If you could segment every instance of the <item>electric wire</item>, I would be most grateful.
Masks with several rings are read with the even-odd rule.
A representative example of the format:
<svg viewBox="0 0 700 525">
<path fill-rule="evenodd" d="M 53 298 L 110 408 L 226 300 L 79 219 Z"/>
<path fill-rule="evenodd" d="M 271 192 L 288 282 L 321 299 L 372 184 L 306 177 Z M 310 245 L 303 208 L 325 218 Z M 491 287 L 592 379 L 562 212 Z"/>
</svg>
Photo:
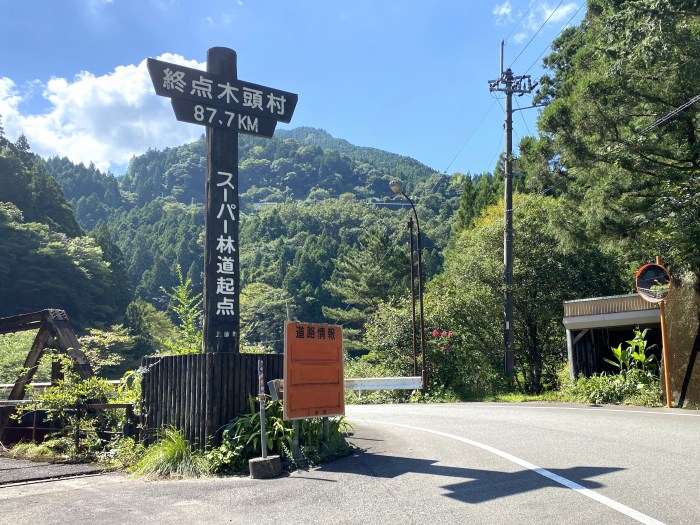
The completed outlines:
<svg viewBox="0 0 700 525">
<path fill-rule="evenodd" d="M 656 127 L 670 120 L 677 115 L 699 100 L 700 100 L 700 95 L 695 96 L 680 106 L 676 108 L 639 132 L 637 133 L 640 135 L 644 135 Z"/>
<path fill-rule="evenodd" d="M 561 35 L 561 33 L 565 30 L 580 11 L 586 4 L 582 2 L 578 9 L 574 13 L 569 19 L 562 27 L 555 37 L 552 40 L 552 42 Z M 533 62 L 528 68 L 525 73 L 526 74 L 533 68 L 544 54 L 546 52 L 551 48 L 551 42 L 545 48 Z"/>
<path fill-rule="evenodd" d="M 700 100 L 700 94 L 695 96 L 681 105 L 674 109 L 634 135 L 631 139 L 632 140 L 645 138 L 643 136 L 653 129 L 667 122 L 699 100 Z M 516 209 L 527 204 L 533 199 L 550 191 L 570 179 L 565 177 L 550 186 L 536 193 L 529 198 L 513 208 Z M 619 150 L 624 145 L 620 144 L 615 148 L 615 151 Z"/>
<path fill-rule="evenodd" d="M 520 17 L 514 25 L 510 32 L 509 33 L 503 40 L 503 41 L 507 41 L 508 39 L 520 25 L 520 24 L 525 17 L 531 10 L 537 2 L 539 0 L 533 0 L 530 4 L 528 8 Z"/>
<path fill-rule="evenodd" d="M 447 172 L 461 154 L 464 149 L 486 118 L 495 105 L 495 100 L 482 117 L 459 149 L 443 172 L 447 176 Z M 505 41 L 510 37 L 520 24 L 525 17 L 530 12 L 537 2 L 537 0 L 533 0 L 526 11 L 521 16 L 508 34 L 503 40 Z M 526 45 L 525 47 L 512 63 L 514 64 L 527 47 L 546 24 L 563 2 L 563 0 L 561 0 L 559 4 L 552 12 L 535 34 Z M 434 189 L 437 185 L 437 181 L 433 188 Z"/>
<path fill-rule="evenodd" d="M 445 175 L 449 169 L 460 155 L 468 143 L 474 135 L 486 118 L 495 105 L 497 98 L 487 110 L 483 115 L 472 131 L 448 165 L 443 172 Z"/>
<path fill-rule="evenodd" d="M 490 170 L 492 174 L 495 170 L 496 162 L 501 152 L 501 147 L 503 143 L 503 138 L 504 134 L 500 134 L 500 140 L 496 152 L 489 163 L 487 169 L 484 171 L 489 172 Z"/>
<path fill-rule="evenodd" d="M 560 0 L 559 4 L 552 11 L 547 18 L 533 35 L 528 42 L 516 57 L 513 61 L 509 67 L 511 69 L 515 63 L 529 46 L 533 41 L 539 33 L 545 26 L 556 12 L 562 4 L 564 0 Z"/>
<path fill-rule="evenodd" d="M 524 124 L 528 132 L 528 135 L 532 135 L 529 126 L 526 121 L 522 112 L 522 109 L 519 104 L 517 98 L 514 99 L 519 111 Z"/>
</svg>

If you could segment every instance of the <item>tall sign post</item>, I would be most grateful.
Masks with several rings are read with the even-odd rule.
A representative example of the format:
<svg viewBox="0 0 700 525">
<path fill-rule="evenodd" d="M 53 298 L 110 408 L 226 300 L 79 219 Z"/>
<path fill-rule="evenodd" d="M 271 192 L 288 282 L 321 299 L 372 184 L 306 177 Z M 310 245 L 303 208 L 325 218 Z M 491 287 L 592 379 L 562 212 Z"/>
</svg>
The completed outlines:
<svg viewBox="0 0 700 525">
<path fill-rule="evenodd" d="M 237 80 L 237 54 L 229 48 L 215 47 L 207 51 L 207 72 L 149 58 L 147 64 L 156 94 L 170 98 L 177 120 L 206 126 L 207 155 L 205 220 L 203 348 L 205 352 L 239 352 L 239 305 L 240 278 L 239 258 L 238 134 L 243 133 L 272 138 L 277 121 L 290 122 L 298 98 L 296 94 Z"/>
</svg>

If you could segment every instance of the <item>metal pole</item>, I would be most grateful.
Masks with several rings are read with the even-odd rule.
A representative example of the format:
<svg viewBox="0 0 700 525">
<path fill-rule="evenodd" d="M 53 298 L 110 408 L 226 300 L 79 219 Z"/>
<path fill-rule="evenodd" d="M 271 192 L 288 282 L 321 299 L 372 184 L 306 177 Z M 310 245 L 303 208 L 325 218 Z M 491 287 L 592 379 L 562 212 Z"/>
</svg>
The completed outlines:
<svg viewBox="0 0 700 525">
<path fill-rule="evenodd" d="M 504 194 L 504 348 L 504 369 L 507 375 L 513 375 L 515 360 L 514 342 L 513 299 L 512 289 L 513 283 L 513 258 L 512 193 L 513 189 L 512 180 L 513 175 L 512 156 L 512 97 L 513 93 L 523 94 L 530 93 L 537 83 L 533 85 L 528 75 L 514 76 L 510 67 L 503 72 L 503 42 L 501 42 L 501 73 L 498 79 L 489 81 L 489 91 L 497 91 L 506 93 L 505 125 L 506 145 L 504 168 L 505 175 Z"/>
<path fill-rule="evenodd" d="M 413 202 L 403 191 L 402 194 L 408 201 L 411 205 L 416 223 L 417 250 L 418 254 L 418 287 L 419 299 L 420 319 L 419 324 L 422 366 L 422 393 L 427 394 L 427 366 L 425 352 L 425 340 L 424 317 L 423 290 L 422 267 L 422 252 L 420 228 L 417 212 Z"/>
<path fill-rule="evenodd" d="M 414 255 L 413 224 L 413 219 L 409 217 L 408 226 L 410 233 L 410 275 L 411 297 L 412 321 L 412 339 L 413 361 L 413 375 L 416 376 L 417 372 L 416 332 L 415 286 L 414 279 L 415 274 Z"/>
<path fill-rule="evenodd" d="M 669 366 L 667 344 L 667 335 L 665 309 L 665 300 L 659 303 L 660 311 L 662 342 L 662 355 L 664 371 L 664 376 L 666 396 L 666 404 L 667 408 L 672 408 L 671 401 L 672 394 L 671 389 L 670 375 Z M 656 264 L 661 265 L 661 260 L 660 256 L 656 256 Z"/>
<path fill-rule="evenodd" d="M 512 214 L 512 105 L 512 87 L 513 75 L 511 70 L 507 69 L 505 73 L 506 93 L 506 117 L 505 124 L 506 138 L 504 200 L 504 309 L 504 369 L 506 373 L 512 373 L 514 369 L 513 326 L 513 298 L 512 293 L 513 271 L 513 237 Z"/>
<path fill-rule="evenodd" d="M 503 39 L 501 42 L 500 51 L 500 64 L 499 77 L 501 77 L 504 73 L 503 69 L 504 61 L 504 47 L 505 43 Z"/>
<path fill-rule="evenodd" d="M 420 316 L 420 336 L 422 367 L 422 393 L 427 394 L 427 368 L 425 352 L 425 340 L 424 317 L 422 268 L 422 253 L 420 229 L 419 221 L 416 209 L 413 202 L 404 191 L 399 181 L 393 179 L 389 184 L 390 188 L 397 194 L 401 194 L 410 204 L 416 223 L 417 250 L 418 252 L 418 285 Z"/>
<path fill-rule="evenodd" d="M 259 388 L 260 416 L 261 436 L 261 442 L 262 458 L 267 458 L 266 426 L 265 424 L 266 420 L 265 409 L 265 386 L 264 375 L 263 360 L 259 357 L 258 362 Z"/>
<path fill-rule="evenodd" d="M 292 455 L 294 460 L 298 462 L 303 462 L 303 455 L 301 451 L 300 444 L 300 420 L 296 419 L 293 422 Z"/>
</svg>

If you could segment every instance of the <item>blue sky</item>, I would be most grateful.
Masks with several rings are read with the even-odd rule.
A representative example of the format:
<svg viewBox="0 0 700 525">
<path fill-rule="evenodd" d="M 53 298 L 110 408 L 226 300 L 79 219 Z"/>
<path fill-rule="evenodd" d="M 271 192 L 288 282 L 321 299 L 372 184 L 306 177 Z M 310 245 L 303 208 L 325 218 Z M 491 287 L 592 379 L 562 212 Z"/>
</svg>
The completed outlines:
<svg viewBox="0 0 700 525">
<path fill-rule="evenodd" d="M 7 138 L 14 140 L 24 132 L 34 152 L 44 156 L 61 155 L 122 174 L 130 158 L 149 149 L 177 146 L 201 136 L 203 127 L 176 121 L 168 100 L 155 95 L 144 62 L 149 57 L 204 69 L 207 48 L 219 46 L 236 50 L 239 79 L 299 94 L 299 102 L 290 124 L 278 124 L 278 129 L 313 126 L 361 146 L 376 147 L 415 158 L 440 172 L 490 172 L 503 146 L 503 100 L 496 101 L 486 82 L 499 76 L 500 41 L 506 39 L 505 64 L 517 75 L 528 74 L 537 80 L 542 73 L 540 57 L 569 20 L 577 24 L 585 12 L 584 0 L 199 0 L 0 0 L 0 49 L 3 59 L 0 69 L 0 113 Z M 536 110 L 527 110 L 514 115 L 515 139 L 535 132 Z M 517 97 L 514 107 L 530 106 L 530 96 Z"/>
</svg>

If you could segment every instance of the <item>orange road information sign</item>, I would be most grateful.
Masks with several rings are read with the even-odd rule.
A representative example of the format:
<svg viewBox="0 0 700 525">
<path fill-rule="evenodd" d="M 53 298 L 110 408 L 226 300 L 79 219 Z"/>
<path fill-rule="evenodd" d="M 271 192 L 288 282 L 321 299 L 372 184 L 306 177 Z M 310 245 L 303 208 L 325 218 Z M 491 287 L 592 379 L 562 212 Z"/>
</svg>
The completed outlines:
<svg viewBox="0 0 700 525">
<path fill-rule="evenodd" d="M 336 325 L 314 324 L 294 322 L 285 322 L 284 392 L 283 413 L 284 420 L 344 415 L 344 389 L 342 339 L 342 327 Z"/>
</svg>

